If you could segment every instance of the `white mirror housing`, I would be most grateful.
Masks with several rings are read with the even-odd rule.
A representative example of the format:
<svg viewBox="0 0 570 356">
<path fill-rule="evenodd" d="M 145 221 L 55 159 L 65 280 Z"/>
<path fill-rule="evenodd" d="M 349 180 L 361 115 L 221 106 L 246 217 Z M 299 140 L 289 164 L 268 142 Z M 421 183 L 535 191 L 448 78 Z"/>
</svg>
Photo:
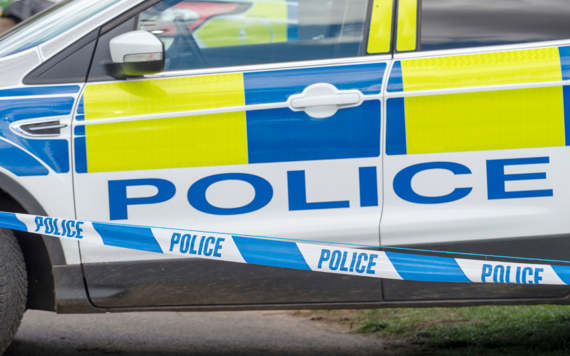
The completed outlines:
<svg viewBox="0 0 570 356">
<path fill-rule="evenodd" d="M 132 31 L 113 38 L 110 42 L 110 50 L 112 62 L 107 64 L 107 69 L 110 75 L 118 79 L 123 79 L 129 76 L 138 76 L 146 74 L 154 74 L 164 71 L 164 56 L 165 52 L 163 42 L 156 36 L 146 31 Z"/>
<path fill-rule="evenodd" d="M 140 30 L 138 31 L 132 31 L 113 38 L 110 42 L 110 49 L 112 61 L 115 63 L 122 63 L 126 62 L 125 57 L 136 55 L 154 54 L 158 53 L 162 54 L 163 48 L 162 41 L 152 34 L 145 31 Z"/>
</svg>

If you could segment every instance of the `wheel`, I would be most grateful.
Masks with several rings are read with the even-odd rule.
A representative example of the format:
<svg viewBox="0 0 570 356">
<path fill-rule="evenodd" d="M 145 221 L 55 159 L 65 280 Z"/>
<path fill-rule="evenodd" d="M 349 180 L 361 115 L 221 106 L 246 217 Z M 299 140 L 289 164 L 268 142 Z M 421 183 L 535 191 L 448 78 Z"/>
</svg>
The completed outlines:
<svg viewBox="0 0 570 356">
<path fill-rule="evenodd" d="M 0 354 L 2 354 L 10 344 L 19 326 L 26 307 L 27 293 L 27 277 L 24 259 L 22 252 L 14 234 L 11 230 L 1 228 L 0 231 Z"/>
</svg>

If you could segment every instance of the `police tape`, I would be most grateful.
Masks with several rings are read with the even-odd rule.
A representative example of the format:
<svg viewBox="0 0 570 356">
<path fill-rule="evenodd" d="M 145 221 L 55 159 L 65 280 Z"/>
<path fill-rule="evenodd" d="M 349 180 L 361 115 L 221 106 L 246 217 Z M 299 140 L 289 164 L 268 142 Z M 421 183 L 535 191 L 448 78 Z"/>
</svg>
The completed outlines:
<svg viewBox="0 0 570 356">
<path fill-rule="evenodd" d="M 200 258 L 223 261 L 357 276 L 404 280 L 436 282 L 464 282 L 563 285 L 570 285 L 570 266 L 505 262 L 486 261 L 350 248 L 279 240 L 220 233 L 95 222 L 0 212 L 0 227 L 33 233 L 83 241 L 97 244 L 174 255 L 185 258 Z"/>
</svg>

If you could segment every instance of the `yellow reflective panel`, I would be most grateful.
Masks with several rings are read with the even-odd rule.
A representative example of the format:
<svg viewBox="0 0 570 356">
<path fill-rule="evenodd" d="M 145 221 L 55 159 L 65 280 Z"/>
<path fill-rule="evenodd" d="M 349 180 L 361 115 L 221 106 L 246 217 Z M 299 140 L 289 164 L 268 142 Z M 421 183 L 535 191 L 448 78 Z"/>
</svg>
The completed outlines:
<svg viewBox="0 0 570 356">
<path fill-rule="evenodd" d="M 410 97 L 405 98 L 407 154 L 455 152 L 546 147 L 565 146 L 563 94 L 562 87 L 524 89 L 441 95 Z"/>
<path fill-rule="evenodd" d="M 412 51 L 416 49 L 417 35 L 417 0 L 399 0 L 398 10 L 397 41 L 396 50 L 399 52 L 408 51 Z"/>
<path fill-rule="evenodd" d="M 560 60 L 558 48 L 549 48 L 479 54 L 445 57 L 408 60 L 402 60 L 403 85 L 406 91 L 454 88 L 479 86 L 556 81 L 562 81 L 562 76 L 560 66 Z"/>
<path fill-rule="evenodd" d="M 250 24 L 244 25 L 243 30 L 246 34 L 242 40 L 247 44 L 258 44 L 271 43 L 273 35 L 272 30 L 267 26 L 261 23 L 254 23 Z"/>
<path fill-rule="evenodd" d="M 244 21 L 234 20 L 220 20 L 212 19 L 200 28 L 200 30 L 193 35 L 204 43 L 205 47 L 239 46 L 245 44 L 240 41 L 240 31 L 244 25 Z"/>
<path fill-rule="evenodd" d="M 234 74 L 194 77 L 139 81 L 128 81 L 114 83 L 90 85 L 85 89 L 84 97 L 85 115 L 85 120 L 93 120 L 126 116 L 154 114 L 192 110 L 240 106 L 245 105 L 245 99 L 242 73 Z"/>
<path fill-rule="evenodd" d="M 393 0 L 374 0 L 371 18 L 367 52 L 370 53 L 385 53 L 390 51 L 392 22 Z"/>
<path fill-rule="evenodd" d="M 248 160 L 246 124 L 246 112 L 227 113 L 173 118 L 135 121 L 90 125 L 86 125 L 86 145 L 88 173 L 103 172 L 209 166 L 247 164 Z"/>
<path fill-rule="evenodd" d="M 252 3 L 252 6 L 244 15 L 238 14 L 223 16 L 218 16 L 208 21 L 195 30 L 193 34 L 205 47 L 213 47 L 232 46 L 281 42 L 287 42 L 288 10 L 286 0 L 274 0 L 272 1 L 256 1 Z"/>
<path fill-rule="evenodd" d="M 254 2 L 253 3 L 253 8 L 248 11 L 245 16 L 249 19 L 259 19 L 259 21 L 267 22 L 267 20 L 287 20 L 288 16 L 287 9 L 287 4 L 285 0 L 281 0 L 263 1 L 259 0 Z"/>
</svg>

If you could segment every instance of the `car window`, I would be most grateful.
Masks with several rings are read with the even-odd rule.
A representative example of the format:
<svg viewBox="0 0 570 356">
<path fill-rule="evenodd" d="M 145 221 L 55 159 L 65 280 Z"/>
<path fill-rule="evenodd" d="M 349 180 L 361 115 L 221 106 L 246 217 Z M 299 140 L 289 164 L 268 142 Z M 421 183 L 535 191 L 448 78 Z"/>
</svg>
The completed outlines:
<svg viewBox="0 0 570 356">
<path fill-rule="evenodd" d="M 112 5 L 119 2 L 121 0 L 65 0 L 19 24 L 0 36 L 0 58 L 6 56 L 24 51 L 39 45 L 63 33 Z"/>
<path fill-rule="evenodd" d="M 166 71 L 198 68 L 233 66 L 356 56 L 361 55 L 365 20 L 368 0 L 304 0 L 292 1 L 278 0 L 194 1 L 166 0 L 142 12 L 138 17 L 137 29 L 149 31 L 157 36 L 164 42 L 166 51 Z"/>
<path fill-rule="evenodd" d="M 422 0 L 421 25 L 421 51 L 438 50 L 484 46 L 489 46 L 553 40 L 570 39 L 570 1 L 566 0 Z"/>
</svg>

